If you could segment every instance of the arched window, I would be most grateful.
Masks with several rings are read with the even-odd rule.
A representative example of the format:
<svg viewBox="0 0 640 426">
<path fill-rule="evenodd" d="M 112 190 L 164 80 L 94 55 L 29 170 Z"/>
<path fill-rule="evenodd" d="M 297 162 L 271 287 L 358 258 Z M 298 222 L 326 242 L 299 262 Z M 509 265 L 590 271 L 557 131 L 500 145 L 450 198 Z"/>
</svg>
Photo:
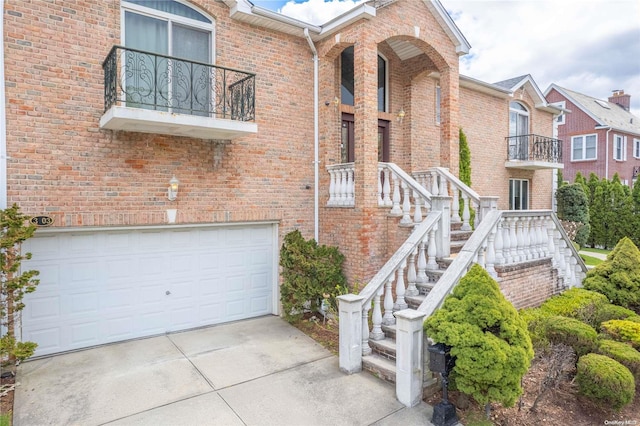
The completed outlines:
<svg viewBox="0 0 640 426">
<path fill-rule="evenodd" d="M 354 106 L 354 48 L 351 46 L 343 50 L 341 54 L 341 103 Z M 382 55 L 378 55 L 377 70 L 378 83 L 377 87 L 378 101 L 378 111 L 387 112 L 388 86 L 388 65 L 387 61 Z"/>
<path fill-rule="evenodd" d="M 528 160 L 528 152 L 529 146 L 528 142 L 529 128 L 529 112 L 525 106 L 518 102 L 510 102 L 509 107 L 509 160 Z"/>
</svg>

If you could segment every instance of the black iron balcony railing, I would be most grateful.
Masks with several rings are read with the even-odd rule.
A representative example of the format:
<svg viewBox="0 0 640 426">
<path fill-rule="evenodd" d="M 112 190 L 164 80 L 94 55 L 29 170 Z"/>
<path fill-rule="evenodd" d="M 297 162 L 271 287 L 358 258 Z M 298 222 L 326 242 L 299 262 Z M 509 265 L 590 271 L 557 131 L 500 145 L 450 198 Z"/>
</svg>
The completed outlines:
<svg viewBox="0 0 640 426">
<path fill-rule="evenodd" d="M 255 74 L 209 64 L 186 60 L 114 45 L 103 64 L 105 79 L 105 111 L 115 105 L 185 114 L 245 121 L 255 121 Z"/>
<path fill-rule="evenodd" d="M 553 163 L 562 163 L 562 141 L 554 138 L 532 134 L 526 135 L 515 136 L 506 138 L 508 147 L 508 160 L 533 161 L 539 161 Z"/>
</svg>

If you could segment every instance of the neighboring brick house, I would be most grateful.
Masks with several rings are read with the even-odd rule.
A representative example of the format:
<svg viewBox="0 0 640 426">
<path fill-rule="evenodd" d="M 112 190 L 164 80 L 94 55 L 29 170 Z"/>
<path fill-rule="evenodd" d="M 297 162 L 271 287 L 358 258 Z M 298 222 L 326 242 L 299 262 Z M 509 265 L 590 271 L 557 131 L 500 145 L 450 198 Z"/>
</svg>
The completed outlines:
<svg viewBox="0 0 640 426">
<path fill-rule="evenodd" d="M 578 172 L 587 178 L 593 172 L 600 178 L 610 179 L 617 173 L 625 185 L 632 186 L 638 176 L 640 169 L 640 118 L 633 115 L 630 111 L 630 95 L 621 90 L 615 92 L 605 101 L 552 84 L 545 92 L 548 101 L 569 111 L 557 119 L 557 137 L 563 141 L 564 157 L 564 167 L 563 176 L 564 180 L 572 182 Z"/>
<path fill-rule="evenodd" d="M 434 167 L 445 167 L 458 176 L 458 128 L 465 130 L 472 151 L 472 180 L 478 194 L 500 198 L 486 208 L 550 209 L 551 179 L 561 159 L 553 153 L 552 122 L 559 109 L 549 106 L 529 75 L 512 82 L 511 87 L 489 84 L 459 75 L 459 58 L 471 48 L 438 0 L 370 1 L 318 27 L 254 6 L 246 0 L 27 2 L 12 0 L 3 3 L 5 134 L 0 143 L 7 153 L 0 160 L 7 173 L 3 205 L 16 203 L 29 215 L 51 217 L 53 225 L 39 230 L 26 247 L 34 256 L 25 266 L 40 270 L 41 284 L 28 302 L 23 319 L 24 339 L 37 341 L 39 355 L 279 312 L 278 256 L 284 235 L 296 228 L 323 244 L 337 245 L 346 256 L 345 270 L 351 283 L 368 282 L 395 253 L 422 218 L 421 210 L 450 212 L 464 222 L 465 212 L 457 212 L 457 197 L 471 199 L 480 215 L 480 201 L 471 191 L 452 189 L 456 179 L 435 173 Z M 542 255 L 549 248 L 544 213 L 531 213 L 527 219 L 500 219 L 488 240 L 492 254 L 495 232 L 506 253 L 496 256 L 496 264 Z M 418 276 L 424 278 L 423 257 L 449 248 L 419 242 Z M 525 240 L 537 245 L 536 255 L 525 255 Z M 448 229 L 424 228 L 448 239 Z M 429 194 L 411 175 L 425 179 Z"/>
</svg>

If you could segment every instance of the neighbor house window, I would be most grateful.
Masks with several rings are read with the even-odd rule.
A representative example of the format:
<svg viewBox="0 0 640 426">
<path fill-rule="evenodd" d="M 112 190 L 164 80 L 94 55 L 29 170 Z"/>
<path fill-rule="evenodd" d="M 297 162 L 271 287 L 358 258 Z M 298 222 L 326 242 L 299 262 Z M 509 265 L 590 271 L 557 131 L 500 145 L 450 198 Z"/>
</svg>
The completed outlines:
<svg viewBox="0 0 640 426">
<path fill-rule="evenodd" d="M 509 179 L 509 210 L 527 210 L 529 207 L 528 201 L 529 195 L 529 181 L 522 179 Z"/>
<path fill-rule="evenodd" d="M 355 88 L 354 65 L 354 48 L 351 46 L 343 50 L 341 54 L 341 104 L 355 106 Z M 388 65 L 386 59 L 378 54 L 377 74 L 378 84 L 377 92 L 378 100 L 378 111 L 387 112 L 388 86 Z"/>
<path fill-rule="evenodd" d="M 620 161 L 626 161 L 626 138 L 620 135 L 614 135 L 613 154 L 615 160 Z"/>
<path fill-rule="evenodd" d="M 435 112 L 436 110 L 435 118 L 436 124 L 440 124 L 441 116 L 441 89 L 439 85 L 440 84 L 436 84 L 435 93 Z"/>
<path fill-rule="evenodd" d="M 591 160 L 596 159 L 597 134 L 592 134 L 590 135 L 586 135 L 576 136 L 572 137 L 571 141 L 572 149 L 572 161 Z"/>
<path fill-rule="evenodd" d="M 563 110 L 556 118 L 556 124 L 561 125 L 565 124 L 566 120 L 565 119 L 566 115 L 564 111 Z M 561 102 L 557 102 L 551 103 L 551 105 L 556 106 L 563 109 L 566 109 L 566 101 L 559 101 Z"/>
<path fill-rule="evenodd" d="M 640 158 L 640 139 L 634 139 L 634 157 L 636 158 Z"/>
</svg>

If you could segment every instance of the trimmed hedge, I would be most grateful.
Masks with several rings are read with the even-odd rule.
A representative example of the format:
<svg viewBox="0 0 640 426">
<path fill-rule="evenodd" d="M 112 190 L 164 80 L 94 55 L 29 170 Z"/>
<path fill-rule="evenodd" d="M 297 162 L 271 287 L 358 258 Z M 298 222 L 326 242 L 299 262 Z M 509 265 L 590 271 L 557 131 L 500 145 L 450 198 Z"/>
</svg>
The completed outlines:
<svg viewBox="0 0 640 426">
<path fill-rule="evenodd" d="M 638 385 L 640 385 L 640 353 L 628 344 L 606 339 L 599 342 L 598 352 L 603 355 L 605 355 L 619 362 L 630 370 L 631 373 L 633 374 Z"/>
<path fill-rule="evenodd" d="M 553 343 L 563 343 L 572 347 L 576 352 L 579 357 L 593 351 L 596 347 L 597 333 L 595 329 L 577 319 L 559 316 L 554 316 L 546 319 L 546 328 L 549 341 Z"/>
<path fill-rule="evenodd" d="M 616 305 L 608 303 L 599 307 L 598 308 L 595 315 L 595 319 L 597 323 L 597 328 L 599 329 L 601 324 L 608 321 L 613 320 L 629 320 L 636 317 L 640 318 L 635 312 L 629 309 Z"/>
<path fill-rule="evenodd" d="M 611 320 L 601 324 L 601 331 L 605 334 L 611 336 L 614 340 L 622 342 L 628 342 L 636 349 L 640 349 L 640 323 L 624 320 Z"/>
<path fill-rule="evenodd" d="M 544 351 L 549 347 L 550 343 L 547 334 L 547 323 L 548 319 L 556 316 L 537 308 L 527 308 L 520 311 L 520 317 L 527 323 L 527 327 L 531 340 L 533 346 L 536 351 Z"/>
<path fill-rule="evenodd" d="M 635 393 L 635 385 L 634 378 L 629 369 L 617 361 L 603 355 L 592 353 L 580 357 L 577 364 L 577 372 L 575 380 L 578 385 L 581 394 L 592 399 L 598 403 L 606 407 L 611 407 L 618 410 L 630 403 L 634 399 Z"/>
<path fill-rule="evenodd" d="M 572 288 L 564 292 L 545 301 L 540 307 L 541 310 L 551 315 L 557 315 L 577 319 L 586 323 L 595 328 L 599 326 L 598 320 L 596 319 L 598 311 L 605 305 L 609 304 L 607 297 L 597 292 L 587 290 L 580 288 Z"/>
</svg>

